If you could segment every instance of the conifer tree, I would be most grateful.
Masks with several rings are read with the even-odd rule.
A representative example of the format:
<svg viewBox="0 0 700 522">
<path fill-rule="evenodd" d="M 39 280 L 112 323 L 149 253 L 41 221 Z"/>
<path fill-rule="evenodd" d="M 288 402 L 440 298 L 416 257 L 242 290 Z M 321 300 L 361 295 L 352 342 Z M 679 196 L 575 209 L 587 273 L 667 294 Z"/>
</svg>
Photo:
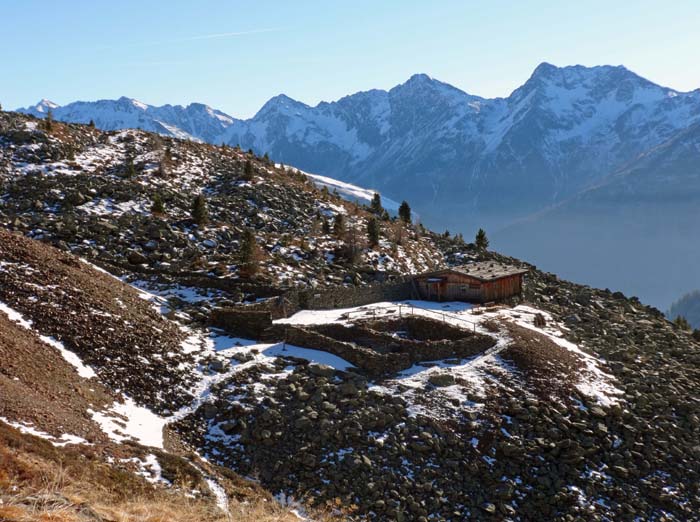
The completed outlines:
<svg viewBox="0 0 700 522">
<path fill-rule="evenodd" d="M 136 172 L 134 164 L 133 159 L 130 155 L 127 159 L 125 177 L 129 179 L 131 179 L 135 177 L 136 176 Z"/>
<path fill-rule="evenodd" d="M 241 275 L 248 277 L 255 275 L 258 271 L 259 267 L 258 263 L 260 260 L 260 251 L 254 232 L 250 229 L 245 228 L 241 239 L 240 252 L 240 259 L 241 263 L 240 270 Z"/>
<path fill-rule="evenodd" d="M 247 159 L 244 164 L 243 179 L 246 181 L 252 181 L 253 179 L 254 174 L 253 167 L 252 163 L 250 159 Z"/>
<path fill-rule="evenodd" d="M 480 250 L 486 250 L 489 245 L 489 241 L 484 230 L 480 228 L 477 233 L 475 239 L 475 243 L 476 247 Z"/>
<path fill-rule="evenodd" d="M 45 122 L 45 126 L 47 131 L 51 131 L 53 127 L 53 112 L 51 108 L 49 108 L 47 112 L 47 114 Z"/>
<path fill-rule="evenodd" d="M 329 234 L 331 230 L 330 225 L 330 224 L 327 218 L 324 217 L 322 223 L 322 233 L 325 235 Z"/>
<path fill-rule="evenodd" d="M 169 146 L 164 149 L 161 159 L 159 163 L 158 172 L 159 177 L 163 178 L 167 178 L 169 176 L 172 164 L 172 152 Z"/>
<path fill-rule="evenodd" d="M 411 209 L 409 205 L 406 201 L 403 201 L 400 206 L 398 211 L 399 217 L 402 221 L 410 225 L 411 221 Z"/>
<path fill-rule="evenodd" d="M 339 239 L 343 237 L 345 230 L 345 222 L 343 214 L 339 214 L 336 215 L 333 226 L 333 233 L 335 237 Z"/>
<path fill-rule="evenodd" d="M 90 119 L 89 123 L 88 124 L 89 127 L 94 128 L 95 128 L 95 123 L 93 119 Z"/>
<path fill-rule="evenodd" d="M 384 210 L 382 206 L 380 194 L 375 192 L 371 201 L 370 206 L 370 211 L 376 215 L 381 216 Z"/>
<path fill-rule="evenodd" d="M 682 330 L 687 331 L 693 330 L 690 324 L 686 318 L 680 315 L 675 318 L 673 322 L 674 322 L 675 326 Z"/>
<path fill-rule="evenodd" d="M 380 230 L 380 226 L 379 221 L 375 218 L 370 218 L 367 223 L 367 235 L 370 247 L 376 246 L 379 242 Z"/>
<path fill-rule="evenodd" d="M 152 198 L 151 213 L 155 215 L 160 215 L 165 214 L 165 209 L 164 204 L 161 197 L 159 193 L 155 193 Z"/>
<path fill-rule="evenodd" d="M 208 221 L 208 212 L 205 198 L 202 194 L 198 194 L 194 199 L 191 213 L 193 221 L 200 226 L 205 225 Z"/>
</svg>

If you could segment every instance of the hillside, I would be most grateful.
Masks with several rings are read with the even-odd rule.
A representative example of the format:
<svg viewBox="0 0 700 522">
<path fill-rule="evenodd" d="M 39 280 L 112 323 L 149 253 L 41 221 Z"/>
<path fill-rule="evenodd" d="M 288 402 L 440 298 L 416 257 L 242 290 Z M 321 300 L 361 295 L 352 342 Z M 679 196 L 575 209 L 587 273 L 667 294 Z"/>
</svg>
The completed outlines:
<svg viewBox="0 0 700 522">
<path fill-rule="evenodd" d="M 101 478 L 114 497 L 87 497 L 90 509 L 134 509 L 128 498 L 143 498 L 170 516 L 206 520 L 228 515 L 234 519 L 290 517 L 293 506 L 304 505 L 300 516 L 319 521 L 314 508 L 344 520 L 460 521 L 465 520 L 692 520 L 700 508 L 700 401 L 700 344 L 651 307 L 621 293 L 573 284 L 518 260 L 475 248 L 461 239 L 379 216 L 380 236 L 376 246 L 364 241 L 370 210 L 319 189 L 303 175 L 237 149 L 164 138 L 141 131 L 104 132 L 82 125 L 42 122 L 30 116 L 0 113 L 0 222 L 15 232 L 0 230 L 0 345 L 6 364 L 0 370 L 1 454 L 12 474 L 0 484 L 3 503 L 24 511 L 44 506 L 31 500 L 64 462 L 69 485 L 56 488 L 75 513 L 91 475 L 78 475 L 73 459 Z M 489 306 L 418 301 L 406 275 L 479 260 L 511 264 L 527 269 L 523 295 Z M 194 223 L 190 207 L 198 192 L 206 199 L 209 223 Z M 255 238 L 255 266 L 243 255 Z M 332 232 L 339 215 L 344 215 L 345 234 Z M 156 192 L 165 209 L 151 209 Z M 25 463 L 34 462 L 35 474 L 27 473 Z M 30 430 L 49 441 L 31 439 Z"/>
<path fill-rule="evenodd" d="M 71 255 L 0 229 L 0 399 L 0 519 L 10 521 L 58 520 L 62 521 L 231 520 L 299 520 L 257 485 L 207 463 L 170 431 L 162 431 L 167 421 L 155 412 L 170 416 L 170 408 L 189 405 L 194 398 L 191 392 L 200 372 L 198 347 L 191 344 L 191 334 L 155 311 L 147 296 Z"/>
<path fill-rule="evenodd" d="M 31 237 L 48 240 L 62 248 L 136 278 L 181 283 L 181 299 L 197 299 L 197 287 L 210 290 L 238 288 L 238 300 L 254 287 L 258 293 L 275 293 L 277 287 L 314 287 L 356 282 L 365 284 L 399 273 L 415 273 L 437 265 L 441 260 L 432 241 L 398 221 L 383 221 L 378 245 L 368 248 L 366 226 L 373 214 L 329 191 L 318 189 L 306 176 L 236 149 L 175 140 L 134 130 L 104 133 L 90 127 L 53 122 L 54 129 L 47 133 L 41 120 L 10 113 L 0 113 L 0 178 L 1 188 L 0 222 Z M 204 196 L 209 220 L 198 226 L 192 219 L 193 198 L 200 193 Z M 247 231 L 256 235 L 253 259 L 243 260 L 239 252 Z M 164 207 L 154 212 L 152 203 L 159 198 Z"/>
</svg>

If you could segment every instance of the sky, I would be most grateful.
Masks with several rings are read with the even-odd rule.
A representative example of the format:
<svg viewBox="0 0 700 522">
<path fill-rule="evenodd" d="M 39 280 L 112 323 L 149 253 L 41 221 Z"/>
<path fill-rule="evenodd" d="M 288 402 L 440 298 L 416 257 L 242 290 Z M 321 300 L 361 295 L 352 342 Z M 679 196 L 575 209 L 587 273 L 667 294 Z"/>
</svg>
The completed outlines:
<svg viewBox="0 0 700 522">
<path fill-rule="evenodd" d="M 236 117 L 251 117 L 270 97 L 283 93 L 310 105 L 373 88 L 388 89 L 407 80 L 413 73 L 424 73 L 473 94 L 488 97 L 507 96 L 530 76 L 535 67 L 544 60 L 557 65 L 623 65 L 652 81 L 682 91 L 700 88 L 700 70 L 697 60 L 700 43 L 700 3 L 696 0 L 621 0 L 561 2 L 533 0 L 491 1 L 336 0 L 168 1 L 0 0 L 0 103 L 7 109 L 33 104 L 45 97 L 57 103 L 128 96 L 153 105 L 202 102 Z"/>
</svg>

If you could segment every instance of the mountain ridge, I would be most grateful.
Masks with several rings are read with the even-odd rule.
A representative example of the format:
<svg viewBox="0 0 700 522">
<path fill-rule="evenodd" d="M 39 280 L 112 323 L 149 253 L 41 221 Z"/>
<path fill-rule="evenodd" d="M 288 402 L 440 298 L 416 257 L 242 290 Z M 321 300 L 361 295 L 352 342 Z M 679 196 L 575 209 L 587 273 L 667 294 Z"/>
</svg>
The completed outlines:
<svg viewBox="0 0 700 522">
<path fill-rule="evenodd" d="M 281 94 L 269 100 L 251 119 L 237 119 L 197 105 L 138 108 L 128 103 L 129 114 L 92 111 L 91 104 L 53 109 L 55 118 L 86 123 L 92 118 L 98 127 L 113 129 L 134 126 L 176 137 L 240 146 L 309 172 L 361 186 L 370 186 L 397 201 L 407 200 L 428 226 L 471 234 L 482 227 L 495 237 L 516 224 L 615 179 L 616 173 L 700 123 L 700 89 L 683 92 L 654 83 L 622 66 L 555 66 L 543 61 L 520 87 L 504 98 L 480 98 L 421 73 L 388 90 L 372 89 L 311 106 Z M 693 182 L 693 167 L 674 168 L 673 162 L 664 162 L 658 176 L 670 178 L 675 186 Z M 671 303 L 667 296 L 646 294 L 642 281 L 654 275 L 644 271 L 624 289 L 664 307 Z M 616 280 L 599 278 L 597 267 L 575 277 L 602 286 L 615 286 Z M 536 259 L 535 245 L 525 252 L 508 239 L 498 245 L 501 250 Z M 608 263 L 623 253 L 613 240 Z M 677 220 L 693 225 L 693 217 L 676 215 Z M 674 288 L 675 298 L 690 289 Z M 553 265 L 552 270 L 565 271 L 566 265 Z M 43 118 L 46 113 L 36 108 L 34 114 Z M 618 217 L 623 221 L 633 219 L 632 214 Z M 551 237 L 548 246 L 556 245 L 557 237 Z M 606 199 L 612 212 L 616 202 Z M 623 232 L 617 242 L 628 239 Z M 643 186 L 632 191 L 641 195 Z M 641 198 L 635 205 L 648 204 Z"/>
</svg>

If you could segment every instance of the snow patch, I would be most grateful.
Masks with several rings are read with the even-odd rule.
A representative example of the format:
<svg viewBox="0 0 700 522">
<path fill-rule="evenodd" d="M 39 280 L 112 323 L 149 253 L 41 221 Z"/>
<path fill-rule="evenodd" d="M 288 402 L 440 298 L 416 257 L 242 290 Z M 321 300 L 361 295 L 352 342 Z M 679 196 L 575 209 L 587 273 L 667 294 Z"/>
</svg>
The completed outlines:
<svg viewBox="0 0 700 522">
<path fill-rule="evenodd" d="M 163 429 L 167 423 L 167 420 L 155 414 L 146 408 L 139 406 L 130 398 L 126 397 L 124 403 L 115 403 L 105 411 L 98 412 L 88 410 L 92 418 L 113 441 L 120 442 L 127 440 L 133 440 L 141 444 L 163 449 Z"/>
</svg>

